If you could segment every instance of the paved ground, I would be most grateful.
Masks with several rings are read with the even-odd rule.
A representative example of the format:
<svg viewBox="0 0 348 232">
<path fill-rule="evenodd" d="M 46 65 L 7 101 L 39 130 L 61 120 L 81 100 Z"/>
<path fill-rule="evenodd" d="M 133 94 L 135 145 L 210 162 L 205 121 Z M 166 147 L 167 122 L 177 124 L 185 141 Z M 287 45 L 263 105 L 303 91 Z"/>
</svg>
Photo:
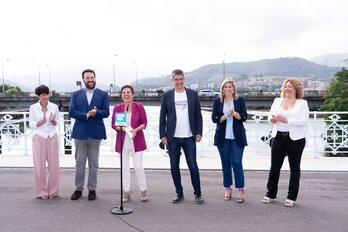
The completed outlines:
<svg viewBox="0 0 348 232">
<path fill-rule="evenodd" d="M 348 157 L 322 157 L 304 156 L 301 161 L 301 170 L 308 171 L 348 171 Z M 243 164 L 244 170 L 261 170 L 265 171 L 269 170 L 271 161 L 270 154 L 259 156 L 246 153 L 243 157 Z M 33 167 L 33 159 L 31 155 L 23 156 L 25 155 L 8 155 L 4 154 L 0 156 L 0 168 L 17 167 Z M 159 155 L 160 154 L 152 155 L 144 154 L 144 167 L 148 169 L 169 169 L 170 167 L 169 157 L 165 154 Z M 221 161 L 217 152 L 210 156 L 198 156 L 197 159 L 198 165 L 200 169 L 209 170 L 221 170 Z M 119 168 L 120 165 L 119 156 L 115 155 L 101 155 L 99 161 L 99 166 L 102 168 Z M 74 155 L 62 155 L 60 158 L 60 167 L 65 168 L 75 168 L 75 162 Z M 184 158 L 181 158 L 181 168 L 187 168 L 186 162 Z M 283 167 L 284 170 L 289 170 L 289 167 L 287 159 L 285 159 Z"/>
<path fill-rule="evenodd" d="M 246 202 L 238 205 L 235 200 L 227 202 L 223 200 L 224 191 L 221 186 L 221 172 L 215 171 L 201 171 L 202 191 L 205 198 L 205 204 L 199 206 L 194 203 L 188 171 L 183 170 L 183 183 L 185 191 L 185 202 L 175 205 L 170 202 L 174 192 L 169 170 L 146 170 L 148 183 L 149 201 L 142 204 L 139 199 L 140 193 L 136 186 L 136 180 L 132 184 L 133 193 L 131 201 L 123 206 L 133 208 L 133 213 L 127 215 L 117 216 L 110 213 L 110 208 L 120 205 L 120 193 L 119 170 L 103 169 L 99 170 L 98 197 L 96 201 L 89 202 L 86 198 L 86 191 L 82 198 L 74 202 L 70 200 L 70 196 L 74 190 L 74 169 L 62 169 L 61 178 L 61 197 L 53 200 L 41 200 L 33 198 L 33 168 L 0 168 L 0 231 L 33 231 L 37 232 L 58 231 L 152 231 L 268 231 L 326 231 L 347 231 L 348 225 L 348 172 L 302 172 L 300 195 L 296 206 L 292 208 L 287 208 L 283 205 L 286 195 L 289 172 L 284 171 L 281 176 L 278 198 L 279 202 L 268 205 L 262 204 L 261 200 L 264 195 L 268 171 L 246 171 Z M 135 177 L 132 172 L 132 181 Z"/>
</svg>

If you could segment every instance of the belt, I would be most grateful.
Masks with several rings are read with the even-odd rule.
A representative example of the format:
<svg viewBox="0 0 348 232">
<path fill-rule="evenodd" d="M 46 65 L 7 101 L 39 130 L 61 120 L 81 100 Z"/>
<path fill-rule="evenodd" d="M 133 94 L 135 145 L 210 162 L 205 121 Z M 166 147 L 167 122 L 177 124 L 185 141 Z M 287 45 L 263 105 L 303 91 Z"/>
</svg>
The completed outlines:
<svg viewBox="0 0 348 232">
<path fill-rule="evenodd" d="M 279 131 L 276 133 L 284 136 L 285 136 L 289 135 L 289 132 L 287 131 Z"/>
</svg>

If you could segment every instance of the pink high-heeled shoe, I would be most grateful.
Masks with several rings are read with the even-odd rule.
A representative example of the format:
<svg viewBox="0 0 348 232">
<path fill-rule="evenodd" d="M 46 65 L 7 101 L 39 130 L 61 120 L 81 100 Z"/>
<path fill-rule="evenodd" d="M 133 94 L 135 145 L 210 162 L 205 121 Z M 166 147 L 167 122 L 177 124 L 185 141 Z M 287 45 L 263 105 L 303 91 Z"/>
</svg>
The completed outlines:
<svg viewBox="0 0 348 232">
<path fill-rule="evenodd" d="M 237 197 L 237 203 L 243 203 L 244 201 L 244 189 L 243 188 L 239 188 L 238 190 Z"/>
<path fill-rule="evenodd" d="M 224 196 L 224 200 L 227 201 L 228 201 L 232 199 L 232 189 L 230 188 L 226 188 L 226 191 Z"/>
</svg>

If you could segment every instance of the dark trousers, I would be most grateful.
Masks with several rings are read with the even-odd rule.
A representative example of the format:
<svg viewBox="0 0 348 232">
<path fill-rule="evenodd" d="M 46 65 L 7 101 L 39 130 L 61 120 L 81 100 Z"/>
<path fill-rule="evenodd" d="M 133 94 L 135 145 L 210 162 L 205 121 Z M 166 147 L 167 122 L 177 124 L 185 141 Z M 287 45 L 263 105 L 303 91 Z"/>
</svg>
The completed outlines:
<svg viewBox="0 0 348 232">
<path fill-rule="evenodd" d="M 300 166 L 302 153 L 305 146 L 305 138 L 297 140 L 291 140 L 288 132 L 277 132 L 276 136 L 273 140 L 271 150 L 271 166 L 267 186 L 268 191 L 266 196 L 272 198 L 277 198 L 278 185 L 281 167 L 282 167 L 285 156 L 287 155 L 290 168 L 290 176 L 287 199 L 296 201 L 298 195 L 300 178 L 301 173 Z"/>
<path fill-rule="evenodd" d="M 172 176 L 176 191 L 176 193 L 183 193 L 183 188 L 181 182 L 181 177 L 179 163 L 180 165 L 180 159 L 181 151 L 180 153 L 181 148 L 183 149 L 188 167 L 189 167 L 191 177 L 191 181 L 194 189 L 194 193 L 200 195 L 201 193 L 200 180 L 200 176 L 198 167 L 196 159 L 196 142 L 193 136 L 188 138 L 175 138 L 170 142 L 168 144 L 168 151 L 170 159 L 171 171 Z"/>
</svg>

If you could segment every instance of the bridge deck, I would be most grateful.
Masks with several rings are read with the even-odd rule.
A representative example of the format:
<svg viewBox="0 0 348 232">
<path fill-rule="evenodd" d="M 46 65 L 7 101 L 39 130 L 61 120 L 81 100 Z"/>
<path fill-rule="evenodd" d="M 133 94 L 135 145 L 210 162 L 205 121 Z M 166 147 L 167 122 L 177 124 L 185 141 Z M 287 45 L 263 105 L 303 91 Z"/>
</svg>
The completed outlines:
<svg viewBox="0 0 348 232">
<path fill-rule="evenodd" d="M 0 111 L 13 111 L 13 109 L 17 109 L 21 110 L 25 109 L 29 109 L 29 106 L 37 102 L 37 97 L 17 97 L 1 97 Z M 269 109 L 273 101 L 276 96 L 272 95 L 266 95 L 260 94 L 258 95 L 247 95 L 243 96 L 246 102 L 247 108 L 252 109 Z M 161 102 L 161 96 L 136 96 L 133 100 L 141 102 L 147 106 L 160 106 Z M 70 100 L 70 96 L 64 96 L 62 97 L 51 97 L 49 100 L 58 105 L 61 111 L 67 111 L 69 106 Z M 316 108 L 324 103 L 324 97 L 319 95 L 317 96 L 309 96 L 305 97 L 309 104 L 309 108 Z M 213 97 L 201 97 L 200 100 L 202 107 L 212 107 Z M 120 103 L 123 100 L 118 96 L 109 96 L 110 106 Z"/>
</svg>

